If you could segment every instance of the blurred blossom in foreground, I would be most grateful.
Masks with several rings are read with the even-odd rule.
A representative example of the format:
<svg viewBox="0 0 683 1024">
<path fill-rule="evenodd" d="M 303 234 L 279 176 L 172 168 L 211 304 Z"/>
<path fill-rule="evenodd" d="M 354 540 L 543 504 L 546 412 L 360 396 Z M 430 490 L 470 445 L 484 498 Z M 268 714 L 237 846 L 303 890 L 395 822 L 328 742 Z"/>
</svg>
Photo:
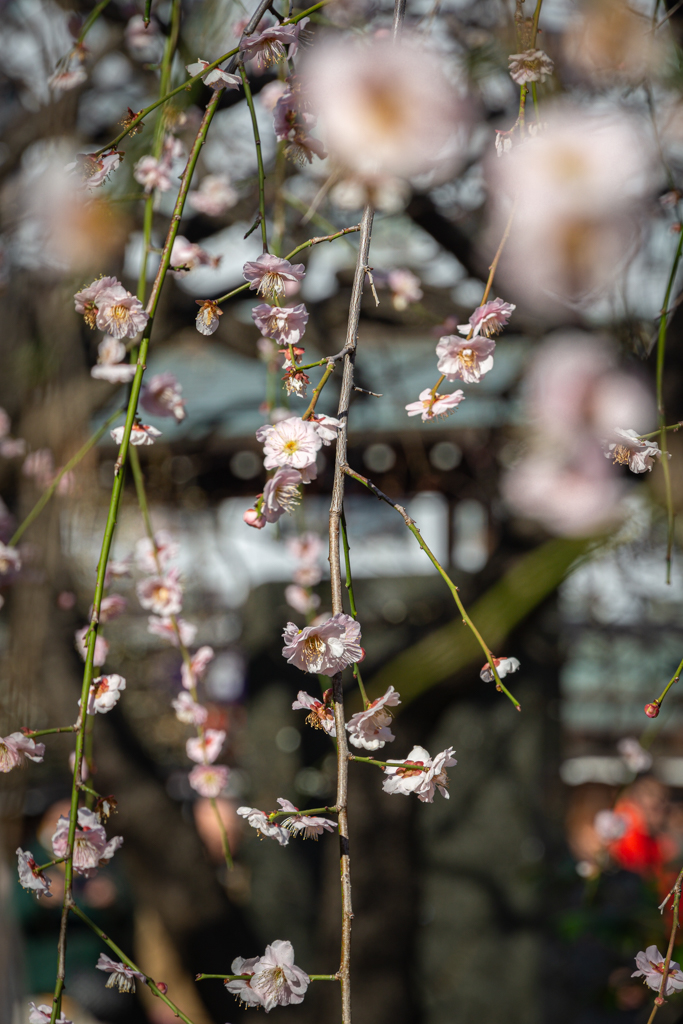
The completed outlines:
<svg viewBox="0 0 683 1024">
<path fill-rule="evenodd" d="M 514 290 L 536 305 L 550 310 L 559 302 L 578 301 L 611 283 L 637 246 L 641 216 L 648 193 L 654 188 L 653 159 L 654 149 L 638 119 L 616 110 L 609 115 L 597 115 L 562 104 L 551 111 L 544 129 L 489 163 L 489 185 L 493 206 L 491 244 L 497 247 L 514 206 L 512 230 L 501 260 L 501 270 Z"/>
<path fill-rule="evenodd" d="M 463 107 L 444 71 L 438 54 L 429 52 L 405 35 L 402 43 L 396 46 L 388 39 L 353 41 L 347 38 L 323 43 L 307 58 L 303 74 L 304 88 L 320 118 L 320 127 L 326 147 L 333 161 L 372 187 L 385 176 L 409 178 L 432 171 L 443 178 L 454 168 L 462 149 Z"/>
<path fill-rule="evenodd" d="M 563 38 L 564 58 L 571 67 L 597 82 L 618 81 L 637 81 L 660 68 L 665 57 L 663 38 L 649 30 L 642 13 L 620 0 L 584 0 L 578 13 L 570 20 Z"/>
<path fill-rule="evenodd" d="M 502 492 L 509 505 L 524 516 L 536 520 L 552 532 L 564 535 L 590 535 L 619 520 L 624 486 L 620 471 L 605 459 L 602 447 L 605 436 L 613 435 L 616 425 L 632 424 L 641 430 L 646 429 L 654 412 L 649 394 L 638 380 L 617 368 L 613 350 L 598 338 L 576 332 L 559 336 L 542 346 L 531 367 L 527 384 L 527 416 L 531 430 L 530 450 L 523 460 L 507 472 L 501 483 Z"/>
</svg>

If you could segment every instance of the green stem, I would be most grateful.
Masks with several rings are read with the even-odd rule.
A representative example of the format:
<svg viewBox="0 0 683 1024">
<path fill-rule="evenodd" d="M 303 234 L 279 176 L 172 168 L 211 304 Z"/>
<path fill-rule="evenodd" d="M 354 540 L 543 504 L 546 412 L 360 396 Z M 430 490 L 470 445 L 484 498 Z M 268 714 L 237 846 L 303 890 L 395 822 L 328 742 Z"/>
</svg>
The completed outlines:
<svg viewBox="0 0 683 1024">
<path fill-rule="evenodd" d="M 77 45 L 83 44 L 82 43 L 92 26 L 107 6 L 110 0 L 100 0 L 100 3 L 97 4 L 86 20 L 77 39 Z"/>
<path fill-rule="evenodd" d="M 47 735 L 65 733 L 72 733 L 76 731 L 77 726 L 73 725 L 71 726 L 61 727 L 38 730 L 29 730 L 23 733 L 26 737 L 31 738 Z"/>
<path fill-rule="evenodd" d="M 9 546 L 15 546 L 28 528 L 40 514 L 54 494 L 64 476 L 73 469 L 98 442 L 116 418 L 122 413 L 123 409 L 119 408 L 114 412 L 60 471 L 21 524 L 15 532 L 9 542 Z"/>
<path fill-rule="evenodd" d="M 660 436 L 662 428 L 660 428 L 655 431 L 637 436 L 641 441 Z M 683 421 L 674 424 L 665 426 L 663 429 L 667 431 L 678 431 L 683 425 Z"/>
<path fill-rule="evenodd" d="M 341 533 L 345 564 L 345 586 L 348 592 L 351 614 L 355 620 L 357 617 L 357 612 L 351 572 L 350 557 L 350 551 L 347 528 L 344 509 L 342 505 L 340 520 Z M 361 673 L 358 664 L 354 662 L 353 667 L 353 674 L 359 687 L 363 701 L 364 709 L 368 707 L 370 703 L 362 679 Z"/>
<path fill-rule="evenodd" d="M 517 700 L 507 689 L 502 682 L 498 674 L 493 655 L 469 616 L 460 598 L 457 586 L 452 581 L 422 537 L 418 527 L 408 515 L 405 509 L 396 503 L 379 489 L 372 481 L 353 470 L 347 465 L 344 470 L 347 475 L 361 483 L 375 494 L 379 499 L 384 501 L 396 510 L 403 518 L 406 525 L 447 585 L 461 614 L 463 622 L 470 629 L 485 655 L 495 681 L 497 690 L 505 694 L 518 711 L 521 711 L 521 706 Z"/>
<path fill-rule="evenodd" d="M 296 812 L 288 811 L 281 811 L 273 812 L 268 815 L 269 820 L 273 820 L 278 817 L 321 814 L 326 812 L 333 813 L 337 813 L 337 808 L 334 806 L 327 806 L 317 808 L 301 810 Z"/>
<path fill-rule="evenodd" d="M 540 116 L 540 111 L 538 102 L 537 89 L 537 83 L 532 81 L 531 85 L 531 89 L 534 108 L 537 124 L 540 124 L 541 121 Z"/>
<path fill-rule="evenodd" d="M 143 975 L 146 979 L 149 988 L 156 997 L 161 999 L 173 1012 L 179 1018 L 186 1024 L 194 1023 L 159 989 L 153 979 L 140 969 L 75 903 L 71 902 L 70 907 L 71 911 L 98 935 L 101 940 L 116 954 L 120 961 L 133 970 Z"/>
<path fill-rule="evenodd" d="M 232 870 L 234 866 L 225 825 L 219 811 L 215 798 L 211 797 L 210 802 L 212 808 L 219 828 L 224 856 L 228 869 Z"/>
<path fill-rule="evenodd" d="M 311 418 L 313 414 L 319 397 L 321 392 L 334 370 L 334 363 L 329 362 L 323 375 L 318 385 L 314 390 L 308 407 L 302 417 L 303 421 Z"/>
<path fill-rule="evenodd" d="M 381 767 L 399 767 L 414 766 L 415 770 L 429 771 L 429 767 L 416 764 L 410 761 L 382 761 L 372 758 L 353 755 L 348 755 L 350 761 L 357 761 L 362 763 L 366 763 Z"/>
<path fill-rule="evenodd" d="M 682 660 L 672 678 L 668 683 L 660 696 L 651 702 L 659 706 L 663 701 L 668 692 L 673 685 L 679 681 L 681 673 L 683 672 L 683 660 Z"/>
<path fill-rule="evenodd" d="M 667 525 L 666 582 L 670 585 L 675 520 L 670 470 L 668 460 L 666 416 L 663 392 L 665 359 L 668 325 L 667 312 L 683 249 L 683 232 L 680 232 L 663 302 L 658 334 L 656 365 L 656 390 L 658 417 L 660 432 L 661 463 L 664 476 L 667 514 Z"/>
<path fill-rule="evenodd" d="M 68 858 L 65 856 L 60 858 L 54 859 L 42 865 L 36 867 L 35 871 L 39 873 L 44 871 L 51 867 L 64 862 Z"/>
<path fill-rule="evenodd" d="M 538 27 L 542 4 L 543 0 L 537 0 L 535 11 L 533 16 L 531 42 L 531 49 L 535 48 L 538 31 Z"/>
<path fill-rule="evenodd" d="M 239 69 L 251 120 L 256 152 L 258 170 L 259 214 L 264 254 L 268 252 L 268 246 L 265 203 L 265 173 L 262 154 L 262 148 L 257 119 L 250 85 L 243 64 L 239 64 Z"/>
<path fill-rule="evenodd" d="M 251 979 L 252 975 L 217 974 L 201 973 L 195 976 L 195 981 L 199 981 L 212 979 L 227 980 L 247 980 Z M 313 975 L 308 975 L 309 981 L 340 981 L 338 975 L 330 975 L 317 974 Z"/>
</svg>

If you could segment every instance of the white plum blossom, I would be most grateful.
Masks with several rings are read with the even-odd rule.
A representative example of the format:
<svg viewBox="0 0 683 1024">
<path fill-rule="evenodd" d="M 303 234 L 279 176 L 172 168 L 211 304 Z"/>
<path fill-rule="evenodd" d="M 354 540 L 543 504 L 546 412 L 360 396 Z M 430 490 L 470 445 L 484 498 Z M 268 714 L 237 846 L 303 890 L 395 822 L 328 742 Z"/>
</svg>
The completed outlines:
<svg viewBox="0 0 683 1024">
<path fill-rule="evenodd" d="M 178 556 L 179 546 L 168 531 L 161 529 L 154 534 L 154 541 L 147 537 L 142 538 L 136 542 L 134 557 L 138 569 L 144 573 L 151 575 L 156 575 Z"/>
<path fill-rule="evenodd" d="M 617 750 L 629 769 L 635 773 L 647 772 L 651 767 L 653 763 L 653 756 L 649 751 L 642 747 L 638 740 L 633 737 L 624 737 L 617 743 Z"/>
<path fill-rule="evenodd" d="M 300 472 L 294 469 L 280 468 L 267 482 L 264 488 L 263 499 L 261 506 L 261 515 L 266 522 L 271 523 L 277 522 L 284 512 L 292 513 L 301 501 L 301 494 L 299 488 L 302 481 Z"/>
<path fill-rule="evenodd" d="M 277 1005 L 298 1004 L 302 1002 L 310 982 L 309 976 L 294 964 L 294 952 L 291 942 L 284 940 L 277 940 L 266 947 L 264 955 L 257 961 L 251 981 L 251 988 L 260 998 L 267 1013 Z"/>
<path fill-rule="evenodd" d="M 290 834 L 288 830 L 270 821 L 267 815 L 263 812 L 255 808 L 245 806 L 237 808 L 237 814 L 246 819 L 249 825 L 253 828 L 261 835 L 266 837 L 275 839 L 281 846 L 286 846 L 289 842 L 290 838 Z"/>
<path fill-rule="evenodd" d="M 195 320 L 196 328 L 201 335 L 210 336 L 217 330 L 219 323 L 219 318 L 223 312 L 215 301 L 211 300 L 194 300 L 201 306 Z"/>
<path fill-rule="evenodd" d="M 406 269 L 394 269 L 388 273 L 387 278 L 388 285 L 392 292 L 392 304 L 397 311 L 405 311 L 411 303 L 417 302 L 422 298 L 424 293 L 420 287 L 421 281 L 414 273 Z"/>
<path fill-rule="evenodd" d="M 214 649 L 207 645 L 200 647 L 196 653 L 192 656 L 189 668 L 184 662 L 181 669 L 182 686 L 187 690 L 191 690 L 195 688 L 198 682 L 204 675 L 208 666 L 215 656 Z"/>
<path fill-rule="evenodd" d="M 268 424 L 261 427 L 256 433 L 256 438 L 264 444 L 264 465 L 266 469 L 276 469 L 280 467 L 301 470 L 315 463 L 317 453 L 322 445 L 322 441 L 313 424 L 298 417 L 290 417 L 272 425 Z"/>
<path fill-rule="evenodd" d="M 45 876 L 38 870 L 38 866 L 30 851 L 23 851 L 20 847 L 16 851 L 18 859 L 18 869 L 19 881 L 23 888 L 36 893 L 36 897 L 44 896 L 51 897 L 52 895 L 49 890 L 51 885 L 51 879 Z"/>
<path fill-rule="evenodd" d="M 381 697 L 371 702 L 364 711 L 354 714 L 346 725 L 350 741 L 353 746 L 369 750 L 376 750 L 395 739 L 393 734 L 388 727 L 392 719 L 391 714 L 384 709 L 388 706 L 397 706 L 400 702 L 400 698 L 393 686 L 389 686 L 385 694 Z"/>
<path fill-rule="evenodd" d="M 606 843 L 611 843 L 622 838 L 626 831 L 628 826 L 626 819 L 621 815 L 609 809 L 604 809 L 596 813 L 593 823 L 593 826 L 600 839 Z"/>
<path fill-rule="evenodd" d="M 222 257 L 213 257 L 198 244 L 190 242 L 186 237 L 179 235 L 175 239 L 171 253 L 170 273 L 175 277 L 182 277 L 198 266 L 210 266 L 215 268 L 220 264 Z"/>
<path fill-rule="evenodd" d="M 120 164 L 123 158 L 122 154 L 114 150 L 99 156 L 81 153 L 77 154 L 76 160 L 66 166 L 65 171 L 75 174 L 80 179 L 79 191 L 89 191 L 102 186 L 110 175 Z"/>
<path fill-rule="evenodd" d="M 291 264 L 289 260 L 264 253 L 254 261 L 245 263 L 243 269 L 243 276 L 249 283 L 250 290 L 256 290 L 258 295 L 271 299 L 275 298 L 284 299 L 286 295 L 286 282 L 293 282 L 297 284 L 305 277 L 305 266 L 301 264 Z"/>
<path fill-rule="evenodd" d="M 52 1017 L 52 1007 L 45 1004 L 41 1004 L 37 1007 L 32 1000 L 29 1004 L 29 1024 L 50 1024 Z M 66 1018 L 62 1011 L 56 1019 L 55 1024 L 74 1024 L 71 1020 Z"/>
<path fill-rule="evenodd" d="M 189 692 L 183 689 L 171 703 L 176 713 L 177 719 L 183 723 L 196 725 L 203 725 L 208 717 L 208 712 L 207 708 L 193 700 Z"/>
<path fill-rule="evenodd" d="M 148 632 L 158 636 L 168 641 L 174 646 L 179 647 L 178 637 L 173 621 L 170 617 L 160 617 L 153 615 L 148 617 Z M 182 644 L 187 647 L 191 646 L 194 641 L 197 630 L 197 626 L 181 618 L 177 618 L 176 623 Z"/>
<path fill-rule="evenodd" d="M 664 974 L 665 957 L 660 953 L 656 945 L 651 945 L 644 951 L 639 951 L 635 958 L 637 969 L 630 977 L 642 977 L 645 984 L 651 989 L 658 992 L 661 986 Z M 669 996 L 678 991 L 683 990 L 683 975 L 679 963 L 672 960 L 669 964 L 663 995 Z"/>
<path fill-rule="evenodd" d="M 164 576 L 149 577 L 139 582 L 136 586 L 136 592 L 141 606 L 155 614 L 164 617 L 169 617 L 180 614 L 182 607 L 182 587 L 179 581 L 179 570 L 175 567 L 168 570 Z"/>
<path fill-rule="evenodd" d="M 122 676 L 114 674 L 97 677 L 93 681 L 90 688 L 87 709 L 87 714 L 106 713 L 115 706 L 126 687 L 126 680 Z"/>
<path fill-rule="evenodd" d="M 121 284 L 115 284 L 101 291 L 96 298 L 97 313 L 95 321 L 98 328 L 117 339 L 125 337 L 134 338 L 145 326 L 149 320 L 149 316 L 140 300 L 129 292 Z"/>
<path fill-rule="evenodd" d="M 437 368 L 450 382 L 459 379 L 467 383 L 478 383 L 481 377 L 493 368 L 494 358 L 495 342 L 485 337 L 474 337 L 468 341 L 454 335 L 441 337 L 436 347 L 436 353 L 438 357 Z"/>
<path fill-rule="evenodd" d="M 341 421 L 336 418 L 322 414 L 314 414 L 310 417 L 310 421 L 316 430 L 322 441 L 323 445 L 328 446 L 336 439 L 338 431 L 342 425 Z"/>
<path fill-rule="evenodd" d="M 421 415 L 422 421 L 427 421 L 439 416 L 447 416 L 466 398 L 462 390 L 458 390 L 448 395 L 437 394 L 433 397 L 431 388 L 426 388 L 420 393 L 418 401 L 405 405 L 408 416 Z"/>
<path fill-rule="evenodd" d="M 389 765 L 384 769 L 386 777 L 383 783 L 383 790 L 391 795 L 398 794 L 408 795 L 414 792 L 422 802 L 432 802 L 437 788 L 444 798 L 448 798 L 448 781 L 445 769 L 456 764 L 456 760 L 452 758 L 453 748 L 450 747 L 436 755 L 433 760 L 423 747 L 416 745 L 410 752 L 407 759 L 400 761 L 400 765 Z"/>
<path fill-rule="evenodd" d="M 205 729 L 202 736 L 188 738 L 186 745 L 186 751 L 188 758 L 199 764 L 212 764 L 220 754 L 225 740 L 226 735 L 225 730 Z"/>
<path fill-rule="evenodd" d="M 504 302 L 499 297 L 485 303 L 477 308 L 470 317 L 467 325 L 458 325 L 459 332 L 467 337 L 474 337 L 482 336 L 489 338 L 500 333 L 507 324 L 512 313 L 517 307 L 513 304 Z"/>
<path fill-rule="evenodd" d="M 307 815 L 306 812 L 302 812 L 289 801 L 283 798 L 276 798 L 283 811 L 292 812 L 291 816 L 282 821 L 282 825 L 294 834 L 303 832 L 305 838 L 312 838 L 316 840 L 326 830 L 331 832 L 336 831 L 337 824 L 333 820 L 315 815 Z"/>
<path fill-rule="evenodd" d="M 117 987 L 120 993 L 126 992 L 135 993 L 136 990 L 135 979 L 147 984 L 146 976 L 122 963 L 114 961 L 106 955 L 101 953 L 95 968 L 111 974 L 106 983 L 107 988 Z"/>
<path fill-rule="evenodd" d="M 193 190 L 188 193 L 188 202 L 195 210 L 208 216 L 220 216 L 237 203 L 239 198 L 227 175 L 210 175 L 205 176 L 202 180 L 198 190 Z"/>
<path fill-rule="evenodd" d="M 310 696 L 306 691 L 299 691 L 296 699 L 292 704 L 292 710 L 300 709 L 310 711 L 305 722 L 317 729 L 321 729 L 333 738 L 337 737 L 334 712 L 329 703 Z"/>
<path fill-rule="evenodd" d="M 153 426 L 139 423 L 133 423 L 130 438 L 130 444 L 135 446 L 148 445 L 152 445 L 162 432 Z M 110 431 L 110 434 L 115 443 L 121 445 L 126 427 L 122 425 Z"/>
<path fill-rule="evenodd" d="M 170 175 L 170 166 L 166 160 L 160 160 L 151 155 L 145 155 L 135 164 L 133 175 L 136 181 L 144 187 L 146 193 L 150 193 L 154 190 L 161 192 L 169 191 L 172 187 L 172 183 Z"/>
<path fill-rule="evenodd" d="M 0 576 L 16 572 L 21 568 L 21 557 L 19 551 L 13 547 L 0 542 Z"/>
<path fill-rule="evenodd" d="M 93 663 L 95 667 L 100 667 L 105 664 L 109 649 L 109 642 L 103 637 L 98 634 L 95 644 L 94 660 Z M 90 627 L 85 626 L 75 632 L 75 644 L 76 648 L 85 663 L 88 649 L 85 640 L 87 634 Z"/>
<path fill-rule="evenodd" d="M 95 812 L 81 806 L 78 811 L 74 843 L 73 862 L 74 870 L 88 878 L 96 874 L 97 868 L 107 863 L 123 843 L 123 838 L 117 835 L 108 841 L 105 830 Z M 54 856 L 59 859 L 66 855 L 68 844 L 69 818 L 61 815 L 51 840 Z"/>
<path fill-rule="evenodd" d="M 188 779 L 191 788 L 205 798 L 217 798 L 225 788 L 228 781 L 230 770 L 226 765 L 203 765 L 197 764 L 189 774 Z"/>
<path fill-rule="evenodd" d="M 238 957 L 233 960 L 231 967 L 231 973 L 238 975 L 249 975 L 250 978 L 240 978 L 232 980 L 225 980 L 224 984 L 227 990 L 237 998 L 239 1002 L 245 1005 L 263 1006 L 261 998 L 251 987 L 251 977 L 254 973 L 254 968 L 258 961 L 259 957 L 247 958 Z"/>
<path fill-rule="evenodd" d="M 283 307 L 273 306 L 266 303 L 262 303 L 255 306 L 252 311 L 252 318 L 264 337 L 271 338 L 281 346 L 290 345 L 296 345 L 304 335 L 309 316 L 304 304 L 299 304 L 293 307 Z"/>
<path fill-rule="evenodd" d="M 321 600 L 320 596 L 296 584 L 290 584 L 285 589 L 285 598 L 288 604 L 296 611 L 303 615 L 312 614 L 320 606 Z"/>
<path fill-rule="evenodd" d="M 285 47 L 289 45 L 296 45 L 298 38 L 297 25 L 277 25 L 266 28 L 257 34 L 245 37 L 241 42 L 244 48 L 243 55 L 244 60 L 256 59 L 257 67 L 265 69 L 285 58 Z"/>
<path fill-rule="evenodd" d="M 638 474 L 651 471 L 656 459 L 661 457 L 661 451 L 658 444 L 654 441 L 640 438 L 636 431 L 632 429 L 615 428 L 613 432 L 614 441 L 603 441 L 603 449 L 606 458 L 612 459 L 614 465 L 627 465 L 632 472 Z M 670 453 L 666 453 L 670 459 Z"/>
<path fill-rule="evenodd" d="M 532 82 L 543 82 L 554 71 L 554 64 L 552 60 L 543 50 L 533 49 L 516 54 L 509 55 L 508 60 L 510 76 L 514 82 L 520 86 Z"/>
<path fill-rule="evenodd" d="M 168 372 L 152 375 L 143 387 L 140 399 L 140 405 L 150 414 L 161 417 L 173 416 L 180 423 L 186 416 L 185 403 L 181 396 L 182 388 L 174 374 Z"/>
<path fill-rule="evenodd" d="M 319 625 L 312 625 L 301 629 L 289 621 L 283 633 L 285 643 L 282 653 L 289 663 L 306 672 L 333 676 L 351 664 L 361 661 L 366 653 L 360 645 L 361 633 L 360 624 L 350 616 L 343 613 L 338 613 Z"/>
<path fill-rule="evenodd" d="M 201 73 L 208 67 L 210 62 L 202 59 L 198 58 L 196 62 L 185 66 L 192 79 L 198 75 L 202 74 L 202 80 L 206 85 L 214 89 L 237 88 L 241 87 L 242 81 L 240 75 L 227 72 L 217 67 L 206 74 Z"/>
<path fill-rule="evenodd" d="M 519 660 L 513 657 L 501 657 L 492 659 L 498 673 L 499 678 L 503 678 L 507 675 L 515 672 L 520 668 L 520 664 Z M 485 682 L 491 682 L 495 679 L 488 662 L 485 663 L 480 672 L 480 678 Z"/>
<path fill-rule="evenodd" d="M 131 382 L 137 371 L 137 364 L 133 363 L 103 364 L 99 363 L 92 367 L 90 373 L 93 378 L 106 381 L 113 384 L 125 384 Z"/>
<path fill-rule="evenodd" d="M 112 594 L 103 598 L 101 602 L 99 620 L 101 624 L 112 620 L 116 618 L 124 612 L 127 606 L 126 598 L 118 594 Z"/>
</svg>

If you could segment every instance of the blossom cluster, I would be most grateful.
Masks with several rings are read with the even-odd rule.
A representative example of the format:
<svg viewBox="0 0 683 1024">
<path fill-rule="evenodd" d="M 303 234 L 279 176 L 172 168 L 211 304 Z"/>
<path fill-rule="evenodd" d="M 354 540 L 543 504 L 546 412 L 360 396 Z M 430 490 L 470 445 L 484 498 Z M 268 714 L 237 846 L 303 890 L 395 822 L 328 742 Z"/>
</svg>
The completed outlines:
<svg viewBox="0 0 683 1024">
<path fill-rule="evenodd" d="M 261 957 L 246 958 L 238 957 L 232 962 L 232 972 L 240 977 L 224 981 L 226 989 L 232 994 L 245 1006 L 262 1007 L 268 1012 L 279 1005 L 300 1004 L 303 1000 L 310 982 L 309 976 L 301 969 L 294 964 L 294 950 L 291 942 L 284 940 L 276 940 L 268 946 Z"/>
</svg>

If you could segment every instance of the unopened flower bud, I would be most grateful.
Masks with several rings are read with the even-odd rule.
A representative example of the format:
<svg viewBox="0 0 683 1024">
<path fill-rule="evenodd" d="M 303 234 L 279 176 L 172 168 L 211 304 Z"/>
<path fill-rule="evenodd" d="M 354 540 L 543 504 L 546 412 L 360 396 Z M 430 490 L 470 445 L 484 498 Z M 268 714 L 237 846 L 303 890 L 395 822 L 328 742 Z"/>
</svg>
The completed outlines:
<svg viewBox="0 0 683 1024">
<path fill-rule="evenodd" d="M 168 991 L 168 985 L 161 981 L 156 982 L 156 986 L 159 991 L 162 995 L 166 995 Z"/>
<path fill-rule="evenodd" d="M 651 718 L 656 718 L 659 714 L 660 710 L 660 706 L 659 702 L 655 700 L 655 701 L 644 706 L 644 710 L 646 715 Z"/>
<path fill-rule="evenodd" d="M 664 1000 L 661 996 L 657 996 L 654 1001 L 656 1006 L 661 1006 L 665 1004 L 666 1000 Z"/>
<path fill-rule="evenodd" d="M 255 528 L 260 529 L 264 527 L 266 522 L 264 517 L 258 514 L 255 508 L 251 508 L 246 510 L 243 516 L 243 519 L 246 524 Z"/>
</svg>

